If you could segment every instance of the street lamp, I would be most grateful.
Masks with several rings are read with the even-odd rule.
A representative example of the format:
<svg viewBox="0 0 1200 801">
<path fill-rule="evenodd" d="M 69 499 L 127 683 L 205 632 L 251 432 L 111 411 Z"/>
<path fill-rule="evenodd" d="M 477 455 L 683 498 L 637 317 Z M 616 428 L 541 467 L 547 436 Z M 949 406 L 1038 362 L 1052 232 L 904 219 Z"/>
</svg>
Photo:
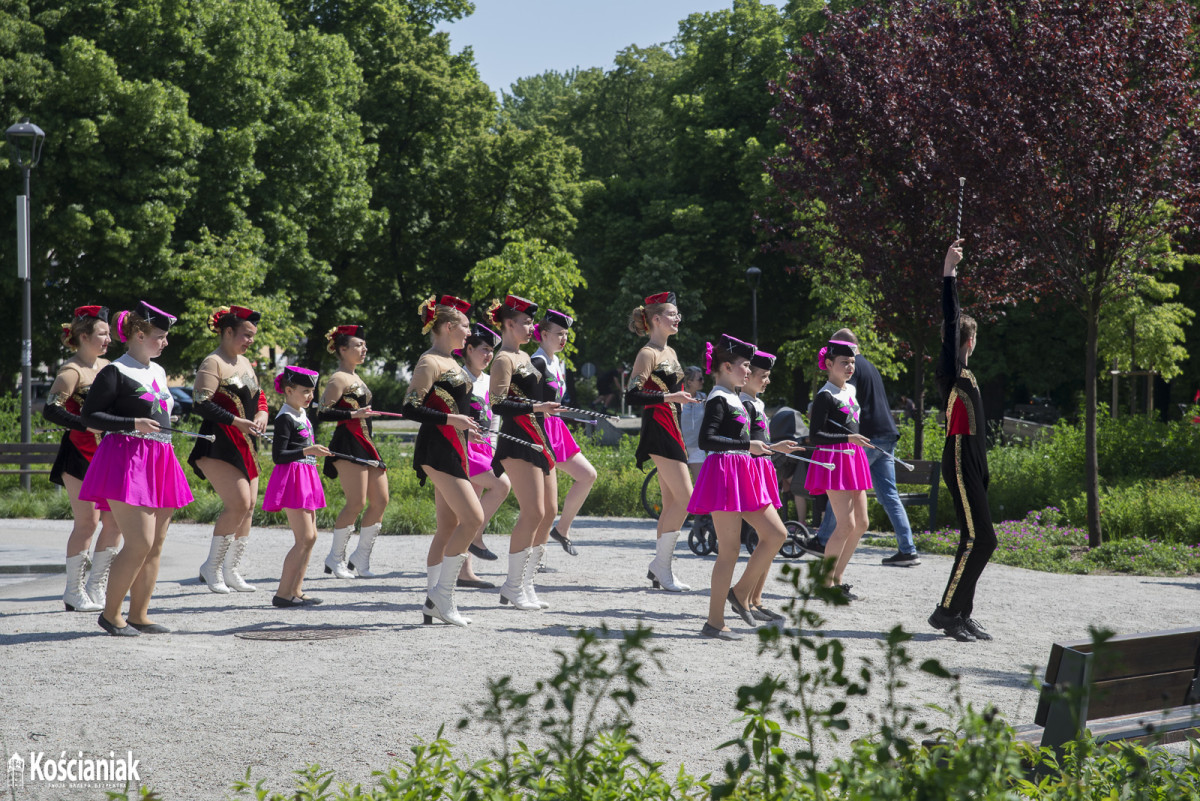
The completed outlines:
<svg viewBox="0 0 1200 801">
<path fill-rule="evenodd" d="M 757 323 L 757 293 L 762 271 L 758 267 L 752 266 L 747 269 L 745 274 L 748 282 L 752 290 L 752 342 L 757 346 L 758 342 Z"/>
<path fill-rule="evenodd" d="M 43 130 L 23 117 L 20 122 L 6 129 L 6 138 L 12 151 L 14 161 L 23 173 L 23 194 L 17 197 L 17 255 L 18 277 L 22 282 L 23 303 L 21 366 L 22 372 L 21 415 L 21 442 L 28 445 L 31 441 L 31 411 L 32 401 L 31 388 L 32 378 L 31 371 L 32 353 L 31 320 L 30 171 L 39 163 L 45 136 Z M 31 489 L 31 478 L 27 463 L 21 477 L 22 487 L 27 490 Z"/>
</svg>

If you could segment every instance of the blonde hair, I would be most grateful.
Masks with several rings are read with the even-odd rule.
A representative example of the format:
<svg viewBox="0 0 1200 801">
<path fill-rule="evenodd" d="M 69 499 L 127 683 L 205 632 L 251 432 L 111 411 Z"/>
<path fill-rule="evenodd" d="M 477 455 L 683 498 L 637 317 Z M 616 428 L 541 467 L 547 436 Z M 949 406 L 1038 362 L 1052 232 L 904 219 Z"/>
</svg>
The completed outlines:
<svg viewBox="0 0 1200 801">
<path fill-rule="evenodd" d="M 450 323 L 457 322 L 459 312 L 456 308 L 436 303 L 437 297 L 431 296 L 422 302 L 418 308 L 418 314 L 423 321 L 422 334 L 427 334 L 441 326 Z"/>
<path fill-rule="evenodd" d="M 75 318 L 71 323 L 62 325 L 61 340 L 64 347 L 73 352 L 78 350 L 81 336 L 92 336 L 98 323 L 105 322 L 96 317 Z"/>
<path fill-rule="evenodd" d="M 663 303 L 640 305 L 631 311 L 628 322 L 628 329 L 639 336 L 646 336 L 649 332 L 649 320 L 654 317 L 665 312 L 667 304 Z"/>
</svg>

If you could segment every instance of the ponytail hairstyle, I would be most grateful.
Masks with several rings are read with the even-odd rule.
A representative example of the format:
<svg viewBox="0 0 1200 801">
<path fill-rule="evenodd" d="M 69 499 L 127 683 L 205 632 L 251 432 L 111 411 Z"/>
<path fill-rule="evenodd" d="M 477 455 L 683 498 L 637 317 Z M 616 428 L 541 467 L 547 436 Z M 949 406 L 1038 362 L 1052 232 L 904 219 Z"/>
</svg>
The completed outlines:
<svg viewBox="0 0 1200 801">
<path fill-rule="evenodd" d="M 257 325 L 261 318 L 261 313 L 242 306 L 224 306 L 215 310 L 207 323 L 209 330 L 221 336 L 224 329 L 237 330 L 243 321 Z"/>
<path fill-rule="evenodd" d="M 139 332 L 148 336 L 152 331 L 152 326 L 146 319 L 134 311 L 124 310 L 116 315 L 114 327 L 117 339 L 123 343 L 127 343 L 129 339 Z"/>
<path fill-rule="evenodd" d="M 341 325 L 330 329 L 325 335 L 327 342 L 326 351 L 332 354 L 336 354 L 342 349 L 348 346 L 351 338 L 357 337 L 365 339 L 365 328 L 360 325 Z"/>
<path fill-rule="evenodd" d="M 98 306 L 81 306 L 74 310 L 72 322 L 62 325 L 61 337 L 64 347 L 72 351 L 76 351 L 80 344 L 79 340 L 81 336 L 91 336 L 99 322 L 108 322 L 109 311 L 106 307 Z"/>
<path fill-rule="evenodd" d="M 645 298 L 643 304 L 633 309 L 629 316 L 628 325 L 629 330 L 641 337 L 648 335 L 650 328 L 649 320 L 658 315 L 664 313 L 666 305 L 676 305 L 676 295 L 672 292 L 662 292 Z"/>
<path fill-rule="evenodd" d="M 455 322 L 459 313 L 466 316 L 472 306 L 469 302 L 450 295 L 443 295 L 439 298 L 432 296 L 422 302 L 418 308 L 418 314 L 423 322 L 422 334 L 427 334 L 431 331 L 445 324 Z"/>
</svg>

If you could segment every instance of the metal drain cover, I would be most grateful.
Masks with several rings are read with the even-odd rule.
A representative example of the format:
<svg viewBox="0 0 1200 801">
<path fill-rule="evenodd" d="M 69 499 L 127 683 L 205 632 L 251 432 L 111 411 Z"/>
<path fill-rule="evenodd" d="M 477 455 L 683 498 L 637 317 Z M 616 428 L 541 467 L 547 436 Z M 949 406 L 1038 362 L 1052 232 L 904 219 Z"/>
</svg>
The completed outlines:
<svg viewBox="0 0 1200 801">
<path fill-rule="evenodd" d="M 325 640 L 355 636 L 365 634 L 363 630 L 352 628 L 324 627 L 287 627 L 238 632 L 235 636 L 242 639 L 276 641 L 300 641 Z"/>
</svg>

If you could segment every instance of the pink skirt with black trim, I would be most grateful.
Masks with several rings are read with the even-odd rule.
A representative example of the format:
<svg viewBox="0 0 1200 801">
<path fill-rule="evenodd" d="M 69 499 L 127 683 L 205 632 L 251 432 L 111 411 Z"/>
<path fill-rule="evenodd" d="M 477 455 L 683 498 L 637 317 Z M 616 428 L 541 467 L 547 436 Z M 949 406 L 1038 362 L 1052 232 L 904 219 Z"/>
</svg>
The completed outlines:
<svg viewBox="0 0 1200 801">
<path fill-rule="evenodd" d="M 171 443 L 113 433 L 103 437 L 84 478 L 80 491 L 80 500 L 93 501 L 102 512 L 110 510 L 109 502 L 118 501 L 134 506 L 159 509 L 184 507 L 192 502 L 193 496 Z"/>
<path fill-rule="evenodd" d="M 835 466 L 832 470 L 809 464 L 804 488 L 812 495 L 823 494 L 829 490 L 842 491 L 867 490 L 873 488 L 868 461 L 863 447 L 850 443 L 821 446 L 816 449 L 810 458 L 820 462 L 832 462 Z"/>
<path fill-rule="evenodd" d="M 324 508 L 326 503 L 322 482 L 316 465 L 298 461 L 293 463 L 276 464 L 273 469 L 264 496 L 262 509 L 267 512 L 275 512 L 287 509 L 314 510 Z"/>
<path fill-rule="evenodd" d="M 564 462 L 571 458 L 581 450 L 565 422 L 556 415 L 545 415 L 544 427 L 548 441 L 554 453 L 556 462 Z"/>
<path fill-rule="evenodd" d="M 743 451 L 709 453 L 699 472 L 687 511 L 692 514 L 710 514 L 717 511 L 732 512 L 751 512 L 760 510 L 769 505 L 777 508 L 782 506 L 778 492 L 777 480 L 768 483 L 765 476 L 767 467 L 773 476 L 774 470 L 768 459 L 754 457 Z"/>
</svg>

